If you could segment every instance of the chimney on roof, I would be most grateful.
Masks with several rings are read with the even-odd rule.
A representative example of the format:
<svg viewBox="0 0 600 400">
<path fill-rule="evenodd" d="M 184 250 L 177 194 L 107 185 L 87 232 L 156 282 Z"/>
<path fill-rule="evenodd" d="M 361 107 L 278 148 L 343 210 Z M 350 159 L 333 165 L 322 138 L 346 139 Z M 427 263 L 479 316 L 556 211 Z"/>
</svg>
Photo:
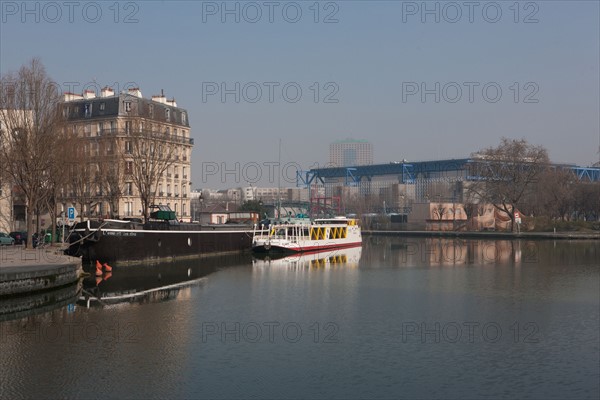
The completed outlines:
<svg viewBox="0 0 600 400">
<path fill-rule="evenodd" d="M 141 98 L 142 98 L 142 94 L 140 89 L 138 88 L 129 88 L 128 90 L 128 94 Z"/>
<path fill-rule="evenodd" d="M 101 97 L 110 97 L 114 96 L 114 90 L 111 88 L 107 86 L 101 89 Z"/>
<path fill-rule="evenodd" d="M 167 103 L 166 98 L 162 89 L 161 90 L 161 94 L 159 95 L 153 95 L 152 98 L 153 101 L 163 104 L 165 104 Z"/>
<path fill-rule="evenodd" d="M 83 99 L 83 96 L 78 94 L 76 94 L 69 92 L 65 92 L 63 95 L 63 100 L 66 102 L 72 101 L 79 100 Z"/>
<path fill-rule="evenodd" d="M 95 91 L 90 89 L 86 90 L 85 90 L 83 94 L 83 98 L 88 99 L 92 99 L 96 97 Z"/>
<path fill-rule="evenodd" d="M 166 104 L 169 105 L 173 107 L 177 107 L 177 104 L 174 97 L 173 99 L 167 100 L 166 99 Z"/>
</svg>

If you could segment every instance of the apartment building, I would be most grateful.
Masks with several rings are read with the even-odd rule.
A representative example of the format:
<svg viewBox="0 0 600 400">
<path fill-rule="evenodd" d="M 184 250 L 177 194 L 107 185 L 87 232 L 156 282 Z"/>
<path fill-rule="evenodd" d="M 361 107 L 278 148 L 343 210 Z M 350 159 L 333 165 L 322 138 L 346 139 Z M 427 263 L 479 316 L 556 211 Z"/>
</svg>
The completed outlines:
<svg viewBox="0 0 600 400">
<path fill-rule="evenodd" d="M 65 129 L 81 140 L 83 147 L 80 152 L 84 159 L 71 165 L 78 168 L 90 167 L 94 176 L 84 190 L 77 191 L 74 184 L 63 192 L 62 209 L 80 203 L 78 212 L 86 217 L 143 217 L 143 209 L 140 179 L 151 177 L 145 192 L 155 193 L 154 204 L 167 204 L 176 213 L 177 217 L 186 221 L 191 219 L 190 201 L 191 169 L 191 154 L 194 141 L 190 134 L 190 126 L 187 110 L 177 106 L 175 99 L 167 99 L 163 93 L 149 99 L 143 97 L 139 87 L 116 93 L 108 86 L 101 90 L 99 97 L 94 91 L 88 90 L 81 94 L 65 93 L 62 106 L 63 115 L 67 121 Z M 102 175 L 111 175 L 112 182 L 103 182 Z M 83 192 L 86 201 L 77 200 Z"/>
</svg>

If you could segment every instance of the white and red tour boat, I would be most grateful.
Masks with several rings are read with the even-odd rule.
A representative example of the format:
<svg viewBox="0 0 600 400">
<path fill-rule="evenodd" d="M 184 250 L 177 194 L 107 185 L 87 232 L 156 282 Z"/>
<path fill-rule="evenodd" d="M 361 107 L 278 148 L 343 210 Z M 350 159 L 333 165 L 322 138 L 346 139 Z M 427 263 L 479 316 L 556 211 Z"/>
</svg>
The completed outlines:
<svg viewBox="0 0 600 400">
<path fill-rule="evenodd" d="M 335 217 L 326 219 L 317 219 L 306 223 L 278 224 L 272 225 L 267 229 L 256 227 L 252 241 L 252 249 L 256 252 L 287 252 L 291 253 L 319 251 L 323 250 L 354 247 L 362 245 L 361 228 L 358 220 L 344 217 Z"/>
</svg>

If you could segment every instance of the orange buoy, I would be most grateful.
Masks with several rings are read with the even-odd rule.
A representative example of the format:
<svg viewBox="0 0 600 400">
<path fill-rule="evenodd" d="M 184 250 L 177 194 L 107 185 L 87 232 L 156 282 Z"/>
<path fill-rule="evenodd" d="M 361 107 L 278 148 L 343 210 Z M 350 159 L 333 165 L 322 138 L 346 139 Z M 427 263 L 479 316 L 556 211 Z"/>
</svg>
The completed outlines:
<svg viewBox="0 0 600 400">
<path fill-rule="evenodd" d="M 112 273 L 110 272 L 108 272 L 104 274 L 103 279 L 105 281 L 109 279 L 112 275 Z"/>
<path fill-rule="evenodd" d="M 96 276 L 101 276 L 102 274 L 102 266 L 101 264 L 97 259 L 96 264 Z"/>
<path fill-rule="evenodd" d="M 104 263 L 103 266 L 105 271 L 110 272 L 112 271 L 112 267 L 110 266 L 106 263 Z"/>
<path fill-rule="evenodd" d="M 103 278 L 101 277 L 96 277 L 95 280 L 96 286 L 98 286 L 101 281 L 102 283 Z"/>
</svg>

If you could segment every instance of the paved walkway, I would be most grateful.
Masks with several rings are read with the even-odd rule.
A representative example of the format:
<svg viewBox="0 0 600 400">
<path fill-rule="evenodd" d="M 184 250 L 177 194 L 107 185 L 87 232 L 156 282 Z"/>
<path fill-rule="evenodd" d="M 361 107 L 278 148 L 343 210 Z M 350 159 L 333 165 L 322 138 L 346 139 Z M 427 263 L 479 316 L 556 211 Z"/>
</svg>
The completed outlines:
<svg viewBox="0 0 600 400">
<path fill-rule="evenodd" d="M 0 296 L 26 293 L 58 287 L 77 281 L 81 271 L 81 260 L 76 258 L 63 255 L 59 248 L 53 247 L 28 250 L 20 246 L 1 246 L 0 251 Z"/>
</svg>

